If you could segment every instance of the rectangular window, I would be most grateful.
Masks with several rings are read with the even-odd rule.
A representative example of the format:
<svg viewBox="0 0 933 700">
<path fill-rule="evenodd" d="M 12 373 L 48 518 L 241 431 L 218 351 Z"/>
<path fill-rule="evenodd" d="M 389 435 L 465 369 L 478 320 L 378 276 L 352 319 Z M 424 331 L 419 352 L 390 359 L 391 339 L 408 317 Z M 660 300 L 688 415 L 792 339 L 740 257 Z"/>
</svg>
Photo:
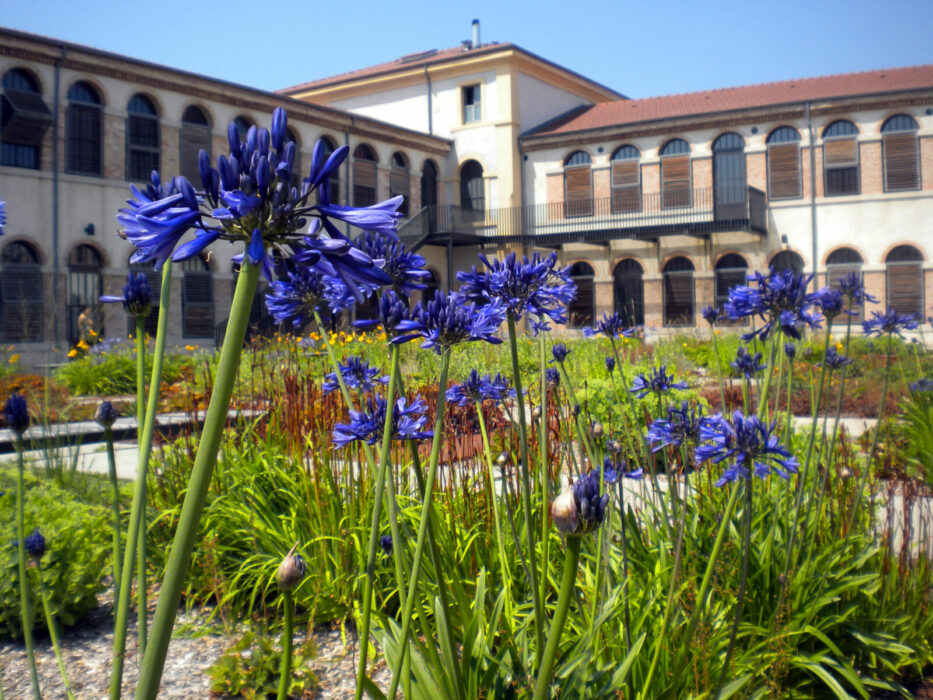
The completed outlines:
<svg viewBox="0 0 933 700">
<path fill-rule="evenodd" d="M 67 113 L 67 147 L 66 168 L 68 172 L 89 175 L 102 175 L 101 135 L 101 109 L 96 106 L 77 104 L 70 104 Z"/>
<path fill-rule="evenodd" d="M 886 192 L 899 191 L 919 190 L 921 186 L 918 138 L 916 132 L 887 133 L 883 134 L 883 164 L 884 188 Z"/>
<path fill-rule="evenodd" d="M 690 160 L 689 155 L 664 157 L 661 161 L 662 181 L 662 208 L 690 207 L 691 203 L 690 176 Z"/>
<path fill-rule="evenodd" d="M 463 118 L 464 123 L 476 122 L 481 121 L 481 87 L 478 83 L 477 85 L 466 86 L 462 88 Z"/>
<path fill-rule="evenodd" d="M 663 279 L 664 287 L 664 325 L 687 327 L 695 325 L 694 314 L 694 282 L 693 273 L 688 271 L 681 272 L 666 272 Z"/>
<path fill-rule="evenodd" d="M 183 279 L 183 338 L 199 338 L 214 337 L 214 317 L 213 282 L 211 272 L 185 272 Z"/>
<path fill-rule="evenodd" d="M 565 168 L 565 217 L 586 216 L 591 216 L 593 212 L 592 181 L 590 165 L 579 167 Z"/>
<path fill-rule="evenodd" d="M 641 210 L 640 162 L 636 160 L 628 160 L 626 161 L 613 161 L 611 167 L 611 174 L 612 196 L 611 207 L 612 213 L 636 212 Z"/>
<path fill-rule="evenodd" d="M 859 155 L 858 142 L 853 138 L 845 138 L 824 141 L 823 151 L 824 163 L 824 191 L 826 196 L 850 195 L 859 193 Z"/>
<path fill-rule="evenodd" d="M 376 165 L 374 162 L 365 160 L 353 160 L 353 206 L 359 207 L 370 206 L 376 203 Z"/>
<path fill-rule="evenodd" d="M 390 174 L 390 197 L 394 197 L 398 195 L 403 195 L 403 200 L 398 210 L 403 218 L 407 218 L 409 214 L 410 189 L 411 187 L 409 174 L 407 170 L 393 169 Z"/>
<path fill-rule="evenodd" d="M 798 143 L 782 143 L 768 146 L 768 199 L 797 198 L 802 197 L 800 148 Z"/>
<path fill-rule="evenodd" d="M 183 123 L 180 132 L 180 173 L 185 177 L 195 186 L 199 188 L 201 181 L 198 161 L 200 149 L 204 150 L 210 158 L 212 152 L 211 147 L 211 132 L 210 128 L 202 125 Z"/>
<path fill-rule="evenodd" d="M 0 339 L 4 342 L 33 342 L 42 340 L 43 332 L 43 304 L 41 271 L 37 265 L 5 264 L 0 277 L 0 329 Z"/>
</svg>

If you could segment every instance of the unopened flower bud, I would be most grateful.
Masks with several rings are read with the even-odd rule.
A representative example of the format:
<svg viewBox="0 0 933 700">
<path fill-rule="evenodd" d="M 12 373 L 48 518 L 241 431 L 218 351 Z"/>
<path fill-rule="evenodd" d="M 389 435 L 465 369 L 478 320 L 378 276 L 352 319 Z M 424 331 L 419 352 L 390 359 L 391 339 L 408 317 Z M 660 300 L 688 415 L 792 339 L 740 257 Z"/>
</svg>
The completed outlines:
<svg viewBox="0 0 933 700">
<path fill-rule="evenodd" d="M 382 550 L 386 556 L 391 556 L 393 552 L 393 541 L 391 535 L 382 535 L 380 539 L 380 546 Z"/>
<path fill-rule="evenodd" d="M 595 438 L 599 438 L 603 436 L 604 432 L 604 428 L 603 428 L 602 424 L 597 421 L 594 421 L 591 428 L 592 434 Z"/>
<path fill-rule="evenodd" d="M 581 407 L 580 404 L 574 404 L 573 409 L 572 408 L 574 418 L 578 417 L 579 416 L 581 411 Z"/>
<path fill-rule="evenodd" d="M 510 455 L 507 451 L 503 451 L 499 453 L 496 459 L 496 465 L 502 468 L 509 464 L 510 459 Z"/>
<path fill-rule="evenodd" d="M 30 421 L 26 399 L 22 394 L 14 393 L 9 396 L 4 406 L 4 416 L 7 427 L 12 430 L 20 436 L 25 432 L 29 425 Z"/>
<path fill-rule="evenodd" d="M 306 571 L 306 566 L 300 554 L 295 553 L 298 546 L 297 542 L 282 561 L 276 573 L 276 581 L 280 589 L 284 591 L 290 591 L 297 587 L 301 581 Z"/>
<path fill-rule="evenodd" d="M 112 427 L 113 424 L 118 416 L 110 401 L 104 401 L 99 406 L 95 415 L 95 420 L 101 427 L 108 428 Z"/>
<path fill-rule="evenodd" d="M 44 554 L 46 545 L 45 538 L 40 532 L 37 526 L 31 535 L 26 537 L 24 543 L 24 547 L 27 554 L 37 563 L 41 559 Z"/>
<path fill-rule="evenodd" d="M 621 451 L 621 446 L 619 442 L 613 439 L 611 439 L 606 441 L 605 447 L 610 453 L 617 454 Z"/>
<path fill-rule="evenodd" d="M 576 502 L 572 491 L 569 487 L 565 486 L 561 492 L 552 502 L 550 512 L 553 520 L 557 528 L 564 534 L 571 534 L 577 529 L 578 517 Z"/>
</svg>

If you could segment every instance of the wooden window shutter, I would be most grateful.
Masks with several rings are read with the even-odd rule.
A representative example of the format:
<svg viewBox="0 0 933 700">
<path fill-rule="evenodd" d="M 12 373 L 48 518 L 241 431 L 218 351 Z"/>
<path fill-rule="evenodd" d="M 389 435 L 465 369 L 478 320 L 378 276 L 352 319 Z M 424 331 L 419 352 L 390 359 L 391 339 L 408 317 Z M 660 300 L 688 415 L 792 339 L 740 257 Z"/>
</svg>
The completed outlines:
<svg viewBox="0 0 933 700">
<path fill-rule="evenodd" d="M 67 171 L 91 175 L 102 175 L 101 140 L 101 126 L 102 112 L 100 107 L 73 103 L 68 106 L 67 117 Z"/>
<path fill-rule="evenodd" d="M 858 163 L 858 145 L 856 140 L 852 138 L 828 140 L 824 142 L 824 163 L 826 168 L 837 167 L 849 167 Z"/>
<path fill-rule="evenodd" d="M 920 189 L 920 178 L 919 145 L 916 132 L 896 132 L 883 134 L 883 163 L 884 187 L 885 191 L 915 190 Z"/>
<path fill-rule="evenodd" d="M 613 161 L 611 167 L 612 201 L 612 213 L 619 213 L 641 211 L 640 161 L 636 160 L 625 160 L 623 161 Z"/>
<path fill-rule="evenodd" d="M 581 167 L 570 167 L 565 169 L 565 216 L 569 217 L 576 216 L 591 216 L 593 212 L 592 185 L 592 169 L 588 165 Z"/>
<path fill-rule="evenodd" d="M 390 197 L 401 195 L 404 197 L 403 202 L 398 211 L 403 217 L 407 217 L 409 212 L 410 188 L 410 177 L 407 170 L 393 169 L 390 174 Z"/>
<path fill-rule="evenodd" d="M 198 164 L 199 150 L 204 149 L 210 159 L 211 153 L 211 133 L 209 128 L 200 125 L 182 124 L 180 138 L 180 173 L 199 188 L 201 182 Z"/>
<path fill-rule="evenodd" d="M 664 274 L 664 325 L 685 326 L 694 326 L 694 278 L 692 272 L 681 272 L 668 272 Z"/>
<path fill-rule="evenodd" d="M 355 160 L 353 163 L 353 179 L 354 189 L 353 193 L 354 197 L 353 206 L 368 206 L 376 203 L 376 165 L 374 162 L 365 160 Z"/>
<path fill-rule="evenodd" d="M 662 208 L 688 207 L 691 203 L 690 178 L 690 156 L 666 157 L 661 159 L 662 181 Z"/>
<path fill-rule="evenodd" d="M 770 199 L 793 198 L 802 196 L 800 148 L 798 143 L 768 145 L 768 193 Z"/>
<path fill-rule="evenodd" d="M 214 333 L 213 279 L 211 274 L 207 272 L 186 272 L 183 278 L 183 336 L 187 338 L 212 337 Z"/>
<path fill-rule="evenodd" d="M 922 319 L 924 310 L 923 297 L 923 273 L 920 263 L 888 263 L 886 267 L 887 289 L 886 298 L 886 304 L 889 309 L 894 309 L 900 314 L 918 314 Z"/>
</svg>

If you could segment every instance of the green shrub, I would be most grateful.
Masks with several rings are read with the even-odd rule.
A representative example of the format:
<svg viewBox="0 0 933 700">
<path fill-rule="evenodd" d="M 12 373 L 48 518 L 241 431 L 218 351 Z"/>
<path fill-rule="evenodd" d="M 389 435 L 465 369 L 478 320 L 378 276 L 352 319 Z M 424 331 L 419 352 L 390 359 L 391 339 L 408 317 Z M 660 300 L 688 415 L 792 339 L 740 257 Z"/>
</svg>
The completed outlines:
<svg viewBox="0 0 933 700">
<path fill-rule="evenodd" d="M 207 671 L 212 679 L 212 692 L 226 696 L 241 697 L 250 700 L 275 696 L 278 689 L 281 649 L 276 647 L 271 639 L 263 635 L 257 636 L 252 632 L 248 632 L 229 649 Z M 287 697 L 296 698 L 309 697 L 318 684 L 316 676 L 305 664 L 315 656 L 313 640 L 309 639 L 302 645 L 296 646 L 293 652 L 292 674 Z"/>
<path fill-rule="evenodd" d="M 63 626 L 76 625 L 97 603 L 97 594 L 103 589 L 102 574 L 108 567 L 111 540 L 108 509 L 83 503 L 72 494 L 50 482 L 26 474 L 25 531 L 28 535 L 37 526 L 46 539 L 46 552 L 41 561 L 41 575 L 54 615 Z M 0 636 L 18 638 L 22 635 L 17 556 L 15 529 L 15 472 L 10 469 L 0 470 L 0 548 Z M 34 623 L 38 631 L 46 628 L 41 601 L 36 588 L 36 571 L 31 571 Z"/>
</svg>

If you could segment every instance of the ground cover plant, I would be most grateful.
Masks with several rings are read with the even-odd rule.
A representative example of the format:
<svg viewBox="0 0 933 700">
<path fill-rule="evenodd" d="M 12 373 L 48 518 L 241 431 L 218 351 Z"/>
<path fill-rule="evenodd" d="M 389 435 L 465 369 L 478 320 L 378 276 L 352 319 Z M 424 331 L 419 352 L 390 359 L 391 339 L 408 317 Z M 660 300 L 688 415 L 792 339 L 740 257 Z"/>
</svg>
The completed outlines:
<svg viewBox="0 0 933 700">
<path fill-rule="evenodd" d="M 259 630 L 252 664 L 237 662 L 242 640 L 224 667 L 270 691 L 273 669 L 278 668 L 277 697 L 286 698 L 296 686 L 294 628 L 330 622 L 353 628 L 359 639 L 356 697 L 456 698 L 501 697 L 870 697 L 881 692 L 906 695 L 933 662 L 926 442 L 909 440 L 929 423 L 929 359 L 920 345 L 901 342 L 921 321 L 868 307 L 864 325 L 853 325 L 850 313 L 873 302 L 855 275 L 813 292 L 810 278 L 787 270 L 758 273 L 732 289 L 724 309 L 704 309 L 711 342 L 668 341 L 649 344 L 617 314 L 602 317 L 573 343 L 554 334 L 577 290 L 555 255 L 488 257 L 456 275 L 459 289 L 412 302 L 422 292 L 425 260 L 394 238 L 397 198 L 363 210 L 330 204 L 327 182 L 348 151 L 316 151 L 301 188 L 290 185 L 294 146 L 284 142 L 285 112 L 276 111 L 270 131 L 252 128 L 243 144 L 232 126 L 229 155 L 201 163 L 201 191 L 181 177 L 137 191 L 119 218 L 138 261 L 152 260 L 162 268 L 159 327 L 149 371 L 141 329 L 137 336 L 136 405 L 141 430 L 139 471 L 128 516 L 113 491 L 115 630 L 111 697 L 118 697 L 134 577 L 141 611 L 152 576 L 161 581 L 154 625 L 140 617 L 141 672 L 136 698 L 155 698 L 179 603 L 210 604 L 232 635 L 245 623 Z M 193 256 L 220 238 L 245 247 L 223 348 L 196 373 L 209 400 L 205 425 L 153 453 L 154 421 L 165 371 L 171 261 Z M 243 348 L 259 270 L 274 278 L 265 303 L 282 330 L 271 342 Z M 880 425 L 854 441 L 839 428 L 846 397 L 861 386 L 872 390 Z M 16 496 L 20 608 L 28 613 L 22 479 L 21 463 Z M 144 278 L 129 276 L 121 301 L 139 329 L 150 302 Z M 334 330 L 348 310 L 374 294 L 377 317 Z M 16 394 L 7 402 L 6 419 L 20 437 L 29 421 L 25 401 Z M 392 672 L 388 690 L 371 681 L 372 662 L 380 655 Z M 337 220 L 366 230 L 351 242 L 335 227 Z M 230 422 L 230 404 L 263 409 Z M 804 396 L 806 421 L 794 420 Z"/>
</svg>

